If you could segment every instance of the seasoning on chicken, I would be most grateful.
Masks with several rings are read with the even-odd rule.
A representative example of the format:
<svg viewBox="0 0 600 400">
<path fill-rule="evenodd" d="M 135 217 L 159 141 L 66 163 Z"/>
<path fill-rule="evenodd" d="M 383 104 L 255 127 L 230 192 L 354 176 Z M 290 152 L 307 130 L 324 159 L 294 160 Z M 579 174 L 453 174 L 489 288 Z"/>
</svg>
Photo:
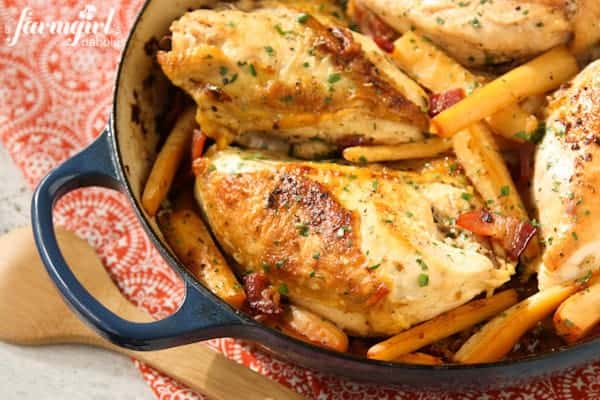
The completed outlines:
<svg viewBox="0 0 600 400">
<path fill-rule="evenodd" d="M 227 149 L 196 161 L 196 196 L 217 239 L 223 248 L 240 266 L 242 274 L 263 272 L 275 288 L 285 284 L 285 293 L 292 303 L 300 305 L 328 319 L 351 334 L 363 336 L 390 335 L 465 303 L 477 295 L 501 286 L 514 272 L 514 264 L 494 254 L 488 240 L 458 227 L 455 222 L 458 216 L 482 204 L 465 177 L 456 171 L 411 173 L 387 169 L 347 166 L 331 163 L 314 163 L 275 158 L 273 154 Z"/>
<path fill-rule="evenodd" d="M 542 235 L 546 248 L 543 257 L 543 266 L 539 273 L 540 288 L 544 288 L 567 281 L 577 279 L 592 272 L 600 271 L 600 257 L 598 251 L 600 244 L 600 225 L 597 220 L 600 213 L 600 197 L 598 193 L 600 186 L 600 61 L 595 61 L 579 74 L 570 84 L 556 93 L 549 106 L 549 117 L 546 123 L 546 134 L 539 147 L 536 156 L 533 189 L 534 199 L 538 209 Z"/>
<path fill-rule="evenodd" d="M 395 144 L 424 139 L 422 134 L 428 130 L 427 95 L 419 86 L 398 70 L 371 40 L 340 26 L 326 25 L 305 12 L 285 7 L 273 7 L 248 12 L 237 10 L 197 10 L 186 14 L 172 25 L 172 49 L 168 52 L 158 52 L 158 60 L 168 78 L 192 96 L 198 105 L 197 119 L 206 135 L 216 139 L 221 147 L 247 133 L 261 133 L 275 136 L 297 143 L 318 139 L 336 145 L 350 142 L 354 144 Z"/>
<path fill-rule="evenodd" d="M 476 0 L 472 1 L 442 0 L 351 0 L 375 14 L 400 33 L 415 30 L 442 48 L 454 58 L 467 66 L 496 64 L 525 59 L 543 52 L 557 45 L 566 43 L 571 37 L 573 30 L 570 7 L 564 0 Z"/>
</svg>

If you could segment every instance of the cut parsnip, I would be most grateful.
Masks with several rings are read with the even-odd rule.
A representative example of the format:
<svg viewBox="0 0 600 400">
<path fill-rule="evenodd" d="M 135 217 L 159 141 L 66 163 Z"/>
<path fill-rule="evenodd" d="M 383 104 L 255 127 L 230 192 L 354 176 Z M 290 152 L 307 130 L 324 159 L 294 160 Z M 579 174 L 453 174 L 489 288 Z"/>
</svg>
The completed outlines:
<svg viewBox="0 0 600 400">
<path fill-rule="evenodd" d="M 349 343 L 347 335 L 340 329 L 332 323 L 313 313 L 301 307 L 293 305 L 289 305 L 285 309 L 283 314 L 277 318 L 266 320 L 266 324 L 288 335 L 309 343 L 325 348 L 341 352 L 347 352 Z"/>
<path fill-rule="evenodd" d="M 497 112 L 486 119 L 486 121 L 493 131 L 498 135 L 521 143 L 527 141 L 533 131 L 534 132 L 538 127 L 538 119 L 533 115 L 524 111 L 521 107 L 516 104 L 512 104 Z"/>
<path fill-rule="evenodd" d="M 443 360 L 437 357 L 424 353 L 418 352 L 407 354 L 400 356 L 392 361 L 406 364 L 425 365 L 443 365 Z"/>
<path fill-rule="evenodd" d="M 526 332 L 532 328 L 540 321 L 549 315 L 567 298 L 576 291 L 576 285 L 569 286 L 556 286 L 535 294 L 507 310 L 486 324 L 464 344 L 454 356 L 456 362 L 467 364 L 493 362 L 501 360 L 513 347 Z"/>
<path fill-rule="evenodd" d="M 162 232 L 173 251 L 190 272 L 204 285 L 216 295 L 235 308 L 241 308 L 246 298 L 245 292 L 225 259 L 215 244 L 201 217 L 192 209 L 186 207 L 186 201 L 180 201 L 177 210 L 159 214 L 158 221 Z"/>
<path fill-rule="evenodd" d="M 454 151 L 458 160 L 464 168 L 466 174 L 483 198 L 487 208 L 496 213 L 515 217 L 521 220 L 529 220 L 528 215 L 510 174 L 491 134 L 487 127 L 482 123 L 475 123 L 470 127 L 460 132 L 453 137 Z M 522 255 L 523 262 L 530 263 L 537 257 L 540 251 L 538 239 L 533 238 Z"/>
<path fill-rule="evenodd" d="M 470 94 L 474 89 L 482 85 L 484 80 L 473 74 L 430 42 L 414 32 L 408 31 L 394 42 L 394 50 L 391 56 L 394 62 L 404 71 L 422 85 L 434 93 L 441 93 L 458 88 L 464 89 L 466 94 Z"/>
<path fill-rule="evenodd" d="M 191 106 L 183 112 L 176 122 L 165 143 L 159 153 L 155 161 L 148 179 L 145 186 L 142 198 L 142 205 L 146 212 L 151 216 L 155 216 L 162 202 L 165 198 L 170 189 L 174 177 L 184 156 L 185 151 L 190 148 L 193 132 L 197 125 L 195 118 L 196 108 Z"/>
<path fill-rule="evenodd" d="M 531 61 L 512 70 L 477 90 L 462 100 L 442 112 L 435 117 L 431 121 L 436 133 L 443 137 L 449 137 L 477 122 L 488 117 L 512 104 L 520 102 L 529 96 L 542 94 L 557 88 L 563 83 L 575 76 L 578 71 L 577 60 L 563 45 L 553 49 Z"/>
<path fill-rule="evenodd" d="M 396 361 L 401 357 L 430 344 L 464 330 L 490 318 L 496 315 L 517 303 L 518 299 L 516 290 L 511 289 L 499 293 L 491 297 L 473 301 L 450 311 L 405 331 L 373 346 L 368 350 L 367 357 L 373 359 L 389 361 Z"/>
<path fill-rule="evenodd" d="M 437 93 L 443 93 L 456 88 L 463 89 L 465 94 L 469 94 L 485 83 L 487 79 L 476 75 L 472 73 L 446 54 L 432 43 L 416 33 L 409 31 L 395 42 L 392 58 L 398 66 L 432 92 Z M 536 117 L 526 112 L 515 102 L 500 110 L 489 118 L 488 122 L 493 129 L 494 133 L 519 142 L 525 141 L 520 132 L 529 134 L 537 128 L 538 122 Z"/>
<path fill-rule="evenodd" d="M 596 325 L 600 323 L 600 279 L 599 281 L 584 289 L 574 294 L 561 304 L 554 316 L 554 323 L 557 333 L 568 343 L 573 343 L 579 341 L 589 333 Z"/>
<path fill-rule="evenodd" d="M 343 152 L 344 159 L 354 163 L 393 161 L 421 158 L 429 158 L 438 156 L 451 150 L 453 141 L 439 138 L 433 138 L 422 142 L 409 143 L 398 145 L 359 146 L 346 148 Z"/>
</svg>

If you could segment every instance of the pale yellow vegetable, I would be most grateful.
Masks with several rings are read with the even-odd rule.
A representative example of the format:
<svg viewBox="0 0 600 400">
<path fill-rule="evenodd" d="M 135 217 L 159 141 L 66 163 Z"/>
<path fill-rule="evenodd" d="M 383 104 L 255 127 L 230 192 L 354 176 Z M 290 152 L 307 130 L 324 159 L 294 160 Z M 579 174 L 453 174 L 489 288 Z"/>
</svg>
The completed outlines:
<svg viewBox="0 0 600 400">
<path fill-rule="evenodd" d="M 577 342 L 587 335 L 592 329 L 600 323 L 600 280 L 597 282 L 574 294 L 561 304 L 554 316 L 554 323 L 557 333 L 569 343 Z"/>
<path fill-rule="evenodd" d="M 343 152 L 344 159 L 355 163 L 393 161 L 420 158 L 429 158 L 438 156 L 451 150 L 453 141 L 439 138 L 433 138 L 421 142 L 409 143 L 396 145 L 359 146 L 346 148 Z"/>
<path fill-rule="evenodd" d="M 467 176 L 483 198 L 487 208 L 495 212 L 505 215 L 513 216 L 521 220 L 529 220 L 528 215 L 510 174 L 491 133 L 483 123 L 477 123 L 458 133 L 453 137 L 454 151 L 458 160 L 463 167 Z M 531 263 L 540 253 L 538 240 L 533 237 L 523 255 L 523 260 L 527 263 Z"/>
<path fill-rule="evenodd" d="M 575 285 L 569 286 L 556 286 L 535 294 L 517 304 L 504 312 L 486 324 L 464 344 L 454 356 L 456 362 L 467 364 L 493 362 L 501 360 L 513 347 L 526 332 L 532 328 L 540 321 L 549 315 L 567 298 L 577 289 Z"/>
<path fill-rule="evenodd" d="M 493 131 L 496 134 L 515 141 L 522 142 L 527 141 L 533 131 L 534 132 L 538 127 L 538 119 L 533 115 L 525 111 L 516 104 L 512 104 L 497 112 L 486 119 L 486 121 Z"/>
<path fill-rule="evenodd" d="M 432 92 L 437 93 L 442 93 L 452 89 L 460 88 L 468 95 L 485 83 L 487 79 L 480 76 L 476 76 L 442 51 L 429 41 L 417 34 L 409 31 L 396 41 L 392 58 L 398 66 Z M 521 142 L 526 141 L 521 135 L 516 135 L 520 132 L 528 134 L 534 131 L 538 125 L 537 118 L 524 110 L 516 103 L 508 105 L 497 113 L 491 116 L 488 121 L 494 132 L 509 139 Z"/>
<path fill-rule="evenodd" d="M 443 360 L 437 357 L 425 353 L 417 352 L 415 353 L 406 354 L 401 356 L 392 361 L 399 363 L 421 365 L 443 365 Z"/>
<path fill-rule="evenodd" d="M 430 42 L 414 32 L 408 31 L 394 42 L 394 50 L 391 56 L 393 60 L 398 66 L 422 85 L 434 93 L 442 93 L 454 88 L 463 88 L 468 95 L 485 81 L 473 74 Z"/>
<path fill-rule="evenodd" d="M 193 130 L 197 126 L 195 118 L 195 107 L 190 107 L 183 112 L 176 122 L 165 143 L 161 149 L 155 161 L 145 186 L 142 198 L 142 204 L 145 211 L 151 216 L 155 215 L 170 189 L 174 177 L 187 149 L 190 149 L 190 145 L 193 134 Z"/>
<path fill-rule="evenodd" d="M 325 348 L 341 352 L 347 352 L 349 343 L 347 335 L 340 329 L 332 323 L 313 313 L 301 307 L 293 305 L 288 305 L 285 309 L 282 315 L 274 319 L 269 319 L 264 322 L 268 325 L 279 330 L 288 335 L 309 343 Z"/>
<path fill-rule="evenodd" d="M 510 289 L 485 299 L 475 300 L 407 330 L 373 346 L 368 350 L 367 357 L 374 359 L 392 361 L 430 344 L 471 327 L 494 316 L 517 303 L 518 299 L 516 290 Z"/>
<path fill-rule="evenodd" d="M 512 104 L 520 102 L 529 96 L 542 94 L 557 88 L 563 83 L 575 76 L 578 71 L 577 60 L 563 45 L 553 49 L 531 61 L 512 70 L 477 90 L 467 97 L 434 117 L 432 121 L 436 133 L 444 137 L 449 137 L 477 122 L 499 111 Z"/>
<path fill-rule="evenodd" d="M 158 220 L 161 230 L 169 245 L 180 260 L 190 272 L 196 278 L 213 293 L 235 308 L 241 308 L 245 301 L 246 295 L 238 280 L 214 242 L 202 219 L 194 210 L 188 207 L 188 201 L 178 201 L 178 208 L 174 211 L 170 211 L 159 214 Z"/>
</svg>

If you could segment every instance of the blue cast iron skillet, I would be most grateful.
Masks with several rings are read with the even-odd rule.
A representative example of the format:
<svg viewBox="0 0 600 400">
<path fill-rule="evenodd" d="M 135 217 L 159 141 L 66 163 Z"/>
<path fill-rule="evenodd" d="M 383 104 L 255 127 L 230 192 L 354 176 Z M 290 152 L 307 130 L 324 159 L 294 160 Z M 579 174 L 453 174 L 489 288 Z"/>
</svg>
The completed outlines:
<svg viewBox="0 0 600 400">
<path fill-rule="evenodd" d="M 358 380 L 397 385 L 412 390 L 439 389 L 447 390 L 486 389 L 519 384 L 537 377 L 545 377 L 600 358 L 600 340 L 589 341 L 559 352 L 519 360 L 476 365 L 417 366 L 368 360 L 319 348 L 291 338 L 260 324 L 226 304 L 197 282 L 172 254 L 153 220 L 146 215 L 140 206 L 141 191 L 155 153 L 157 139 L 154 133 L 156 112 L 164 97 L 157 88 L 159 83 L 148 78 L 156 68 L 144 48 L 147 43 L 167 33 L 170 23 L 189 9 L 213 6 L 214 0 L 150 0 L 145 3 L 129 35 L 119 66 L 114 95 L 114 105 L 107 128 L 90 146 L 52 171 L 39 185 L 34 195 L 32 206 L 32 221 L 38 250 L 50 276 L 72 309 L 99 334 L 115 344 L 134 350 L 148 351 L 161 349 L 219 337 L 237 337 L 257 342 L 268 348 L 280 358 L 309 368 Z M 149 323 L 135 323 L 120 318 L 97 301 L 78 281 L 66 263 L 58 247 L 53 227 L 52 210 L 57 200 L 70 191 L 88 186 L 99 186 L 118 190 L 128 197 L 143 227 L 160 253 L 185 282 L 186 296 L 179 310 L 165 319 Z"/>
</svg>

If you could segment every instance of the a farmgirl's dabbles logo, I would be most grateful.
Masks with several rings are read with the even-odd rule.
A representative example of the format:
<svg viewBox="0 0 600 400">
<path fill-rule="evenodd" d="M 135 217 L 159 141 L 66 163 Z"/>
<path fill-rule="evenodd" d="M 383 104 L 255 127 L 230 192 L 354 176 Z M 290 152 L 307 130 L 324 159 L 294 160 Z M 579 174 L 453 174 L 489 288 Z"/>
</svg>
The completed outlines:
<svg viewBox="0 0 600 400">
<path fill-rule="evenodd" d="M 67 44 L 71 46 L 77 45 L 91 35 L 102 34 L 107 35 L 111 32 L 111 27 L 115 14 L 115 8 L 109 9 L 107 14 L 103 17 L 97 16 L 97 10 L 96 6 L 90 4 L 85 6 L 78 14 L 78 18 L 70 21 L 55 20 L 45 21 L 35 20 L 32 8 L 28 6 L 22 10 L 16 27 L 12 33 L 7 39 L 8 46 L 13 47 L 17 45 L 21 37 L 30 36 L 41 36 L 50 35 L 65 36 Z"/>
</svg>

